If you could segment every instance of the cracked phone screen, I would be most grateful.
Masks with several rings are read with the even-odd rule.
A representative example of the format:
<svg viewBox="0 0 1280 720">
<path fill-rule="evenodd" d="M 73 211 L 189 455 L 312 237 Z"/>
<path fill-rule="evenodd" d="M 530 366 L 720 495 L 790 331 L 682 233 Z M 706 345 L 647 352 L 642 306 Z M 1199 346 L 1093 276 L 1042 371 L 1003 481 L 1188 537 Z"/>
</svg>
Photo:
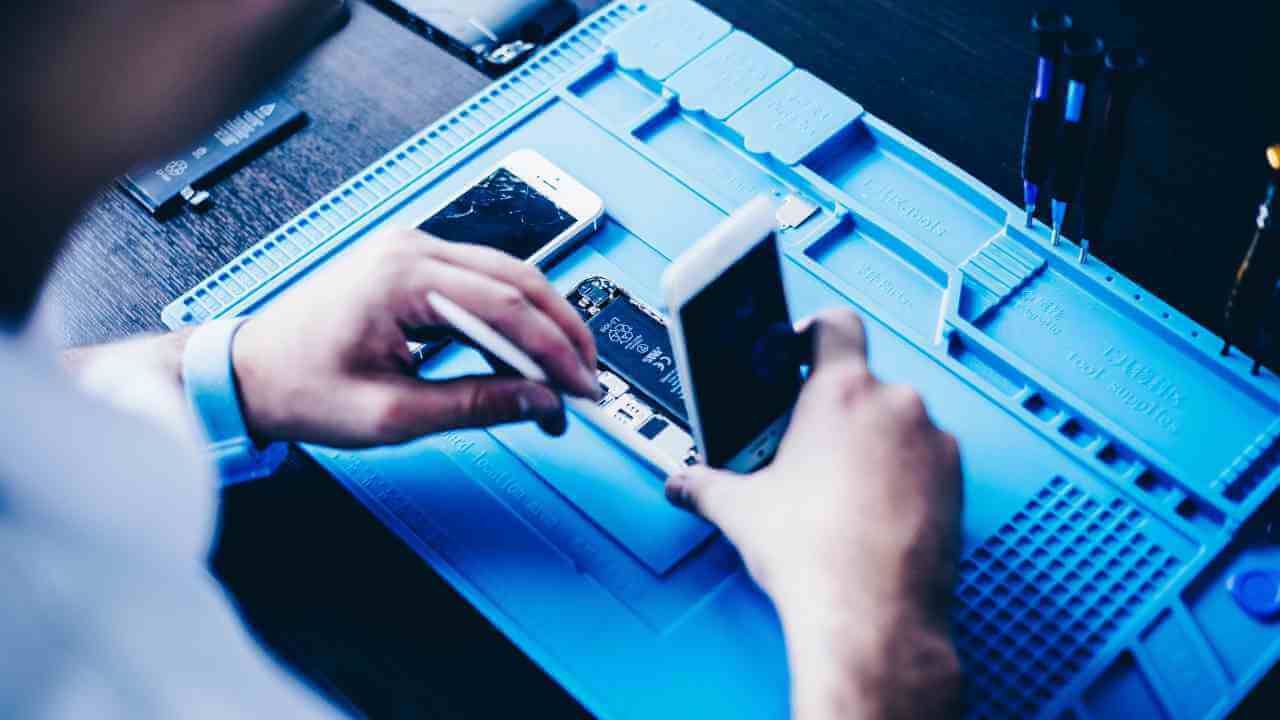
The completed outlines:
<svg viewBox="0 0 1280 720">
<path fill-rule="evenodd" d="M 477 183 L 439 212 L 420 225 L 419 229 L 445 240 L 495 247 L 525 261 L 576 223 L 576 218 L 558 207 L 554 202 L 506 169 L 501 168 Z"/>
</svg>

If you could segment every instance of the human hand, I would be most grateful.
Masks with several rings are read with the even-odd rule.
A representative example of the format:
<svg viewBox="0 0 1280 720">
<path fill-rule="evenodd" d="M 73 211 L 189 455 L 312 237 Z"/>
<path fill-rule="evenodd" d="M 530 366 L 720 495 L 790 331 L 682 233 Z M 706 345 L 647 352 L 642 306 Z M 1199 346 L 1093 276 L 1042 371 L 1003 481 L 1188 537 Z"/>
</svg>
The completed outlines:
<svg viewBox="0 0 1280 720">
<path fill-rule="evenodd" d="M 958 547 L 961 488 L 957 445 L 951 436 L 934 427 L 918 394 L 908 387 L 881 384 L 868 371 L 864 327 L 851 312 L 832 312 L 817 320 L 815 363 L 776 458 L 769 466 L 748 476 L 698 467 L 668 480 L 668 498 L 717 524 L 739 551 L 752 576 L 774 602 L 784 626 L 793 673 L 793 705 L 796 716 L 821 717 L 853 715 L 936 717 L 953 704 L 958 690 L 958 665 L 949 636 L 948 608 Z"/>
<path fill-rule="evenodd" d="M 537 420 L 552 433 L 564 429 L 560 391 L 595 399 L 598 393 L 595 341 L 577 314 L 536 268 L 493 249 L 439 240 L 414 230 L 397 230 L 379 236 L 287 294 L 247 322 L 234 341 L 233 360 L 247 424 L 254 437 L 263 441 L 306 441 L 338 447 L 357 447 L 399 443 L 446 429 L 487 426 L 523 420 Z M 415 332 L 444 325 L 426 299 L 435 290 L 472 312 L 529 354 L 551 378 L 555 388 L 521 379 L 488 375 L 436 382 L 419 379 L 407 343 Z"/>
</svg>

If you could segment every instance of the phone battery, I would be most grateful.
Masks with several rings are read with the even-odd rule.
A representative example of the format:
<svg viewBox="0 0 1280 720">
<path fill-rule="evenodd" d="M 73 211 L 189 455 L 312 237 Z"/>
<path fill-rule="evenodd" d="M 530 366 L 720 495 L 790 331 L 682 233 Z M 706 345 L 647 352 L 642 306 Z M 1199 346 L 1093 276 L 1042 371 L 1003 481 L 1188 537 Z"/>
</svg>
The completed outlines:
<svg viewBox="0 0 1280 720">
<path fill-rule="evenodd" d="M 663 324 L 638 307 L 628 297 L 613 300 L 591 318 L 587 325 L 595 336 L 599 354 L 605 365 L 660 406 L 668 413 L 684 422 L 688 421 L 683 391 L 675 363 L 669 334 Z"/>
<path fill-rule="evenodd" d="M 267 95 L 221 124 L 203 141 L 158 162 L 141 167 L 118 179 L 118 184 L 154 215 L 162 215 L 185 203 L 197 208 L 208 200 L 207 189 L 217 180 L 248 160 L 251 154 L 267 143 L 301 126 L 306 120 L 305 113 L 288 101 L 276 95 Z"/>
</svg>

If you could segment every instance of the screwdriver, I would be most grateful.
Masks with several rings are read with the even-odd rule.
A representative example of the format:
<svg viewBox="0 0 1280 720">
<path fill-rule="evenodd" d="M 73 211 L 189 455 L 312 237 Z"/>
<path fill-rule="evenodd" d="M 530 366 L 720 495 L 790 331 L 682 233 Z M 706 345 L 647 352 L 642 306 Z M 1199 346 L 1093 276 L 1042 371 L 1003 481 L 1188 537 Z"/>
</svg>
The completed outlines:
<svg viewBox="0 0 1280 720">
<path fill-rule="evenodd" d="M 1092 244 L 1102 241 L 1105 221 L 1112 206 L 1125 146 L 1128 109 L 1147 69 L 1147 59 L 1140 51 L 1130 48 L 1116 48 L 1108 51 L 1105 56 L 1103 74 L 1107 94 L 1102 121 L 1088 155 L 1087 166 L 1079 211 L 1083 216 L 1078 262 L 1086 263 Z"/>
<path fill-rule="evenodd" d="M 1052 161 L 1051 153 L 1061 112 L 1060 94 L 1057 90 L 1057 69 L 1060 64 L 1065 36 L 1072 26 L 1072 18 L 1059 10 L 1042 10 L 1033 15 L 1031 25 L 1033 32 L 1038 36 L 1039 44 L 1035 84 L 1029 104 L 1025 124 L 1021 163 L 1027 229 L 1032 227 L 1040 191 L 1048 177 Z"/>
<path fill-rule="evenodd" d="M 1075 198 L 1081 182 L 1088 142 L 1088 128 L 1085 115 L 1089 88 L 1100 69 L 1104 45 L 1099 37 L 1074 30 L 1067 36 L 1064 52 L 1068 68 L 1068 83 L 1064 107 L 1063 120 L 1053 175 L 1052 202 L 1052 244 L 1057 246 L 1070 204 Z"/>
<path fill-rule="evenodd" d="M 1280 269 L 1275 246 L 1280 244 L 1280 240 L 1272 236 L 1280 233 L 1276 218 L 1280 211 L 1280 143 L 1267 148 L 1266 157 L 1271 173 L 1255 222 L 1256 230 L 1249 247 L 1237 271 L 1234 284 L 1225 309 L 1225 342 L 1220 354 L 1227 356 L 1233 344 L 1232 339 L 1237 321 L 1236 315 L 1241 306 L 1258 294 L 1255 289 L 1260 286 L 1269 289 Z"/>
<path fill-rule="evenodd" d="M 1255 351 L 1255 358 L 1251 371 L 1254 376 L 1259 375 L 1264 359 L 1270 359 L 1275 358 L 1277 345 L 1280 340 L 1280 280 L 1273 287 L 1269 304 L 1263 315 L 1259 328 Z"/>
</svg>

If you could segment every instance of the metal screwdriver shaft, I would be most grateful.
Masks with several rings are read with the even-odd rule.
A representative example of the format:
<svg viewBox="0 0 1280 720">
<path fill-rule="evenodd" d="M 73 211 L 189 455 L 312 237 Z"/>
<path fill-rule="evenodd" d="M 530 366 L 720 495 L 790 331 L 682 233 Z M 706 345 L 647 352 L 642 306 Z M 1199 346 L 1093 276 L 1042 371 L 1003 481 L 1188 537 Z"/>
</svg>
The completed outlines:
<svg viewBox="0 0 1280 720">
<path fill-rule="evenodd" d="M 1078 193 L 1084 167 L 1088 138 L 1086 107 L 1089 89 L 1100 69 L 1104 45 L 1101 38 L 1074 30 L 1067 37 L 1064 50 L 1068 71 L 1068 82 L 1064 105 L 1063 122 L 1053 172 L 1051 213 L 1052 211 L 1052 244 L 1057 245 L 1069 207 Z"/>
<path fill-rule="evenodd" d="M 1102 121 L 1088 155 L 1088 168 L 1085 174 L 1080 206 L 1078 210 L 1083 216 L 1079 262 L 1086 262 L 1091 248 L 1102 241 L 1105 222 L 1113 203 L 1126 141 L 1128 112 L 1132 100 L 1143 79 L 1147 65 L 1146 57 L 1134 48 L 1121 48 L 1108 51 L 1104 61 L 1103 78 L 1107 94 Z"/>
<path fill-rule="evenodd" d="M 1060 94 L 1057 89 L 1057 70 L 1061 63 L 1064 40 L 1073 23 L 1069 16 L 1057 10 L 1042 10 L 1033 16 L 1031 26 L 1039 41 L 1035 85 L 1029 102 L 1025 125 L 1021 162 L 1027 229 L 1032 226 L 1040 192 L 1048 177 L 1052 162 L 1052 152 L 1059 119 L 1062 115 Z"/>
<path fill-rule="evenodd" d="M 1259 326 L 1254 355 L 1255 359 L 1251 371 L 1254 376 L 1259 375 L 1264 360 L 1275 358 L 1277 345 L 1280 341 L 1280 281 L 1276 281 L 1273 287 L 1270 299 Z"/>
<path fill-rule="evenodd" d="M 1258 211 L 1255 234 L 1237 271 L 1234 284 L 1225 309 L 1224 326 L 1225 342 L 1220 354 L 1228 355 L 1232 346 L 1235 327 L 1239 321 L 1237 315 L 1242 305 L 1258 293 L 1254 290 L 1260 286 L 1269 291 L 1280 269 L 1277 265 L 1277 248 L 1271 247 L 1280 244 L 1275 235 L 1280 235 L 1280 223 L 1275 219 L 1280 212 L 1280 145 L 1273 145 L 1266 150 L 1266 158 L 1272 173 Z"/>
</svg>

